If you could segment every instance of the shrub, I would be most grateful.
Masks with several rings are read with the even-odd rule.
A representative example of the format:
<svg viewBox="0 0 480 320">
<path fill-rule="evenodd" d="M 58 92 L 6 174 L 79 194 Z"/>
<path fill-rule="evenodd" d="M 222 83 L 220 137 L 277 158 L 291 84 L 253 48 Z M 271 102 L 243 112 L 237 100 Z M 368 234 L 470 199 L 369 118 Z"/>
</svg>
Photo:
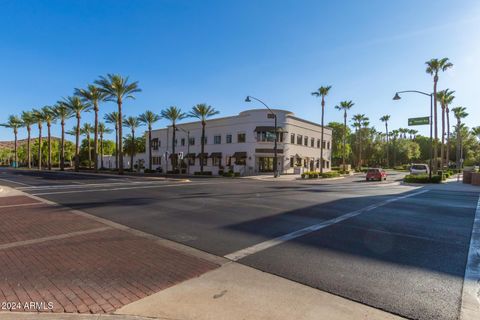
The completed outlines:
<svg viewBox="0 0 480 320">
<path fill-rule="evenodd" d="M 442 180 L 442 176 L 438 175 L 433 175 L 431 179 L 430 179 L 428 175 L 424 174 L 420 175 L 409 175 L 405 176 L 404 181 L 404 182 L 411 183 L 440 183 Z"/>
<path fill-rule="evenodd" d="M 227 172 L 223 173 L 223 176 L 226 177 L 234 177 L 234 173 L 229 171 L 230 172 Z"/>
<path fill-rule="evenodd" d="M 241 177 L 240 172 L 235 172 L 234 175 L 234 177 L 240 177 L 240 175 Z"/>
<path fill-rule="evenodd" d="M 321 177 L 324 178 L 331 178 L 338 177 L 341 175 L 336 171 L 332 171 L 328 172 L 322 173 Z"/>
<path fill-rule="evenodd" d="M 350 171 L 349 170 L 343 171 L 344 170 L 339 170 L 338 173 L 341 174 L 350 174 Z"/>
<path fill-rule="evenodd" d="M 203 173 L 199 171 L 197 171 L 193 173 L 195 174 L 193 175 L 198 175 L 211 176 L 212 174 L 212 172 L 210 171 L 204 171 Z"/>
<path fill-rule="evenodd" d="M 148 173 L 155 173 L 156 171 L 155 170 L 145 169 L 145 171 L 143 172 Z"/>
<path fill-rule="evenodd" d="M 301 176 L 302 179 L 305 179 L 306 175 L 307 177 L 306 173 L 302 173 Z"/>
</svg>

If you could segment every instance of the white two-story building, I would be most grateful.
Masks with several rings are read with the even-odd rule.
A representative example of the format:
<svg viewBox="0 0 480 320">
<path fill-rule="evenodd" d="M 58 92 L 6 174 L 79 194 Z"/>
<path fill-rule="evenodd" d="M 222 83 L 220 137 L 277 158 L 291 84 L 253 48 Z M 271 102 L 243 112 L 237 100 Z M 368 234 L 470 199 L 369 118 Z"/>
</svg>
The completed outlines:
<svg viewBox="0 0 480 320">
<path fill-rule="evenodd" d="M 215 175 L 232 170 L 243 175 L 253 175 L 274 171 L 274 116 L 266 109 L 246 110 L 235 116 L 225 117 L 207 120 L 206 124 L 204 153 L 201 155 L 201 138 L 202 126 L 200 121 L 176 124 L 175 151 L 179 159 L 176 168 L 172 168 L 172 157 L 173 127 L 169 127 L 152 131 L 152 169 L 160 169 L 164 172 L 177 169 L 184 173 L 194 174 L 200 170 L 200 160 L 204 165 L 204 171 L 208 171 Z M 277 153 L 278 169 L 281 174 L 294 173 L 300 173 L 304 171 L 319 171 L 319 166 L 321 162 L 325 171 L 331 171 L 332 129 L 324 127 L 323 156 L 323 161 L 320 161 L 321 126 L 314 122 L 298 118 L 291 112 L 283 110 L 274 109 L 277 119 Z M 148 169 L 148 140 L 147 142 L 145 160 Z"/>
</svg>

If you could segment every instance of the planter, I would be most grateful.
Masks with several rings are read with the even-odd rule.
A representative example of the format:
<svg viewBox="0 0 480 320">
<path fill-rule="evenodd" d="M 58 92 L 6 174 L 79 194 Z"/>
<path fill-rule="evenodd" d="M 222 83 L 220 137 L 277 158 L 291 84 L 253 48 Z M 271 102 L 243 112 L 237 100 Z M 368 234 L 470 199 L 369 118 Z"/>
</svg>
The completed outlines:
<svg viewBox="0 0 480 320">
<path fill-rule="evenodd" d="M 471 173 L 471 184 L 473 185 L 480 186 L 480 173 Z"/>
<path fill-rule="evenodd" d="M 467 184 L 471 184 L 472 182 L 472 174 L 473 172 L 469 170 L 464 170 L 463 173 L 463 183 Z"/>
</svg>

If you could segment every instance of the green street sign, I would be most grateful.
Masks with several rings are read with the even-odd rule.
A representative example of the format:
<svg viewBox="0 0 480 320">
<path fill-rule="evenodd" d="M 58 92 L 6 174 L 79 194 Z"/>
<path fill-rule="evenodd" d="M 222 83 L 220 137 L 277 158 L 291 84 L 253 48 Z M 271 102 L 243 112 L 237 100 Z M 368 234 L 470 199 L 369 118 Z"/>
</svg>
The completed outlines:
<svg viewBox="0 0 480 320">
<path fill-rule="evenodd" d="M 426 116 L 428 117 L 409 118 L 408 121 L 408 126 L 426 125 L 430 124 L 430 117 Z"/>
</svg>

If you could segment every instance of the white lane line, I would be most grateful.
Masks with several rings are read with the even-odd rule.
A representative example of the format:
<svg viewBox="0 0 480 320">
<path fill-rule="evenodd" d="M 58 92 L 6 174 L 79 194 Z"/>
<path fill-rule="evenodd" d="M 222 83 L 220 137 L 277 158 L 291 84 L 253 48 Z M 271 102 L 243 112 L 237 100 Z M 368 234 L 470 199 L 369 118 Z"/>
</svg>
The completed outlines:
<svg viewBox="0 0 480 320">
<path fill-rule="evenodd" d="M 54 185 L 43 185 L 37 186 L 23 187 L 19 187 L 16 189 L 26 191 L 24 190 L 46 189 L 53 189 L 74 188 L 82 188 L 98 186 L 116 186 L 120 185 L 141 184 L 155 184 L 153 183 L 159 184 L 159 182 L 158 181 L 154 182 L 150 182 L 144 181 L 146 182 L 127 182 L 105 183 L 100 183 L 84 184 L 78 185 L 80 184 L 76 184 Z"/>
<path fill-rule="evenodd" d="M 47 195 L 60 194 L 80 193 L 97 192 L 105 192 L 123 190 L 141 189 L 152 188 L 176 187 L 179 186 L 187 186 L 191 185 L 195 186 L 199 185 L 218 184 L 223 184 L 216 182 L 212 182 L 208 183 L 185 183 L 167 184 L 157 185 L 137 186 L 133 186 L 114 188 L 83 190 L 60 191 L 52 192 L 33 193 L 30 195 L 37 196 Z"/>
<path fill-rule="evenodd" d="M 462 300 L 460 314 L 460 320 L 478 320 L 480 317 L 480 198 L 479 196 L 472 229 L 468 258 L 465 271 L 462 293 Z"/>
<path fill-rule="evenodd" d="M 31 185 L 19 182 L 12 180 L 0 178 L 1 182 L 2 181 L 13 183 L 20 185 L 27 186 L 31 186 Z"/>
<path fill-rule="evenodd" d="M 233 261 L 237 261 L 245 257 L 285 242 L 319 230 L 348 219 L 396 201 L 422 194 L 430 190 L 423 190 L 417 192 L 398 197 L 392 198 L 369 206 L 355 211 L 350 212 L 336 218 L 324 221 L 320 223 L 295 231 L 278 237 L 252 246 L 244 249 L 242 249 L 224 256 L 226 258 Z"/>
</svg>

